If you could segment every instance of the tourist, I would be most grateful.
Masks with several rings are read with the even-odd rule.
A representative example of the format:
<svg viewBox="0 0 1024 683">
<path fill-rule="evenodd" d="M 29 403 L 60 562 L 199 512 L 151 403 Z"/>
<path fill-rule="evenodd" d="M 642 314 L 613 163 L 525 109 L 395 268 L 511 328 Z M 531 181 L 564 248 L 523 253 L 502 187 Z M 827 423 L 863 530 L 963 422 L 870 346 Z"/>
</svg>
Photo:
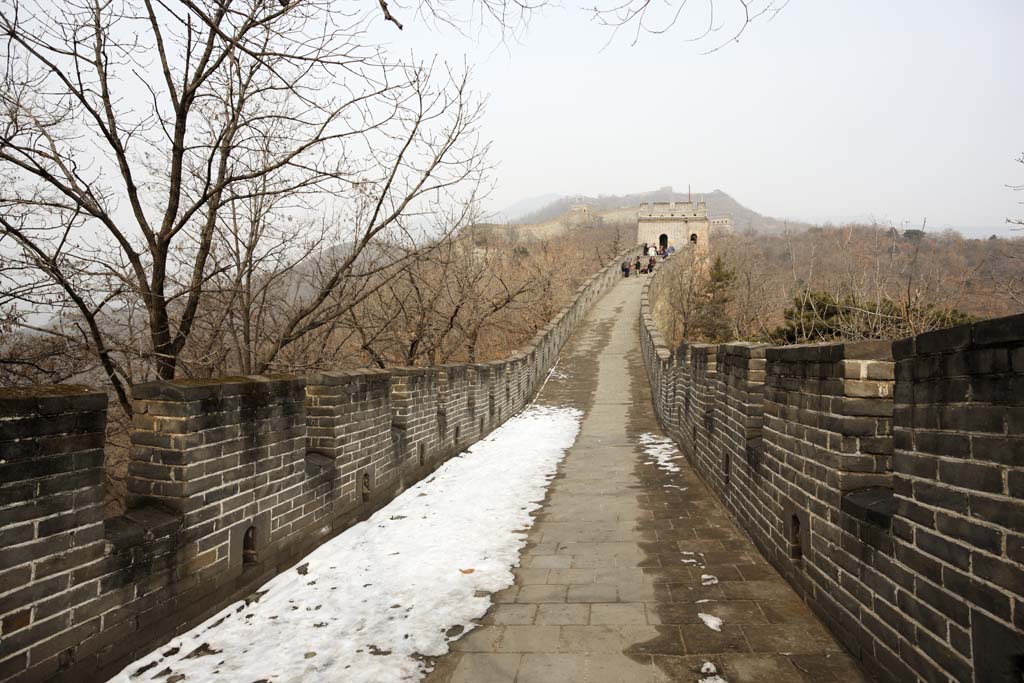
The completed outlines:
<svg viewBox="0 0 1024 683">
<path fill-rule="evenodd" d="M 656 263 L 656 256 L 652 255 L 649 260 L 647 268 L 647 273 L 653 273 Z"/>
<path fill-rule="evenodd" d="M 624 278 L 629 278 L 630 267 L 629 260 L 627 259 L 622 262 L 621 266 L 621 270 Z"/>
<path fill-rule="evenodd" d="M 642 267 L 641 260 L 640 256 L 637 256 L 634 264 L 634 268 L 635 274 L 639 275 Z"/>
</svg>

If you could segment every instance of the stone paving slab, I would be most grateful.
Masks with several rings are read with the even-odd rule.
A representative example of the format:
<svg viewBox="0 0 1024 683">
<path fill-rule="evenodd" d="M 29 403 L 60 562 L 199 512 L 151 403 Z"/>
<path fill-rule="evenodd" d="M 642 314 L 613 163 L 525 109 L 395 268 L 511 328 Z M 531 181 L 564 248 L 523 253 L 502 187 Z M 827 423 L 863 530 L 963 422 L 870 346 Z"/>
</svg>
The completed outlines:
<svg viewBox="0 0 1024 683">
<path fill-rule="evenodd" d="M 641 278 L 623 280 L 596 305 L 564 350 L 557 369 L 566 377 L 550 379 L 537 399 L 546 404 L 579 406 L 585 413 L 577 442 L 568 453 L 530 532 L 513 587 L 493 595 L 495 604 L 474 630 L 452 644 L 452 653 L 437 660 L 428 683 L 654 683 L 701 680 L 700 667 L 710 660 L 728 683 L 791 681 L 842 682 L 870 680 L 738 529 L 709 490 L 680 457 L 680 473 L 668 474 L 649 462 L 637 443 L 641 433 L 659 434 L 640 353 L 637 325 Z M 722 619 L 721 631 L 711 630 L 701 617 L 702 612 Z M 706 586 L 703 576 L 712 574 L 717 582 Z"/>
</svg>

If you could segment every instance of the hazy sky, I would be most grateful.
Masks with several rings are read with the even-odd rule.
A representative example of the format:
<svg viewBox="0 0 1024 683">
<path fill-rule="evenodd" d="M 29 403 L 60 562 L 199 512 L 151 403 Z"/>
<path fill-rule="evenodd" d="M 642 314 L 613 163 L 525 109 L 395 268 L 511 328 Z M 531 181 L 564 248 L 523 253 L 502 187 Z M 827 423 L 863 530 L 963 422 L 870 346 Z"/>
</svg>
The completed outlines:
<svg viewBox="0 0 1024 683">
<path fill-rule="evenodd" d="M 701 55 L 721 38 L 687 42 L 701 28 L 696 14 L 665 35 L 644 35 L 635 47 L 624 34 L 602 51 L 610 32 L 590 22 L 573 0 L 534 19 L 521 43 L 498 49 L 493 35 L 475 39 L 428 32 L 409 17 L 403 33 L 381 23 L 374 27 L 374 37 L 386 37 L 391 50 L 475 64 L 475 87 L 490 94 L 484 132 L 493 142 L 493 160 L 499 164 L 491 208 L 499 209 L 521 199 L 544 193 L 618 194 L 672 186 L 700 190 L 722 189 L 761 214 L 817 221 L 873 218 L 918 224 L 927 216 L 929 227 L 1005 229 L 1006 216 L 1024 216 L 1024 191 L 1015 193 L 1005 186 L 1024 183 L 1024 165 L 1013 162 L 1024 150 L 1024 2 L 1017 0 L 958 1 L 794 0 L 771 22 L 752 25 L 740 40 L 711 55 Z M 732 0 L 715 0 L 725 9 Z"/>
</svg>

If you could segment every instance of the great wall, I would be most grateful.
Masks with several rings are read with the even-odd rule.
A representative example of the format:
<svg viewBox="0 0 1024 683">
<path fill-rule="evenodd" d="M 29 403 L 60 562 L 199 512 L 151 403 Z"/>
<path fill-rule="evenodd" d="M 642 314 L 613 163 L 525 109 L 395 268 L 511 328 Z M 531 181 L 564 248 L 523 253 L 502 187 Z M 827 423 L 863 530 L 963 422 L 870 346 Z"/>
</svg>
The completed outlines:
<svg viewBox="0 0 1024 683">
<path fill-rule="evenodd" d="M 569 485 L 596 517 L 573 528 L 571 542 L 548 546 L 569 524 L 552 512 L 541 515 L 511 594 L 496 599 L 495 615 L 510 607 L 532 608 L 528 622 L 485 621 L 430 680 L 449 681 L 524 680 L 532 655 L 506 637 L 531 632 L 536 642 L 606 671 L 595 680 L 689 680 L 670 663 L 705 651 L 733 666 L 729 657 L 762 657 L 759 665 L 831 660 L 818 680 L 860 680 L 838 674 L 841 658 L 820 635 L 806 654 L 796 636 L 782 646 L 771 636 L 814 621 L 768 577 L 777 570 L 868 676 L 885 681 L 1020 681 L 1024 656 L 1024 315 L 986 321 L 902 340 L 778 347 L 750 343 L 665 345 L 651 306 L 675 262 L 670 259 L 651 278 L 621 280 L 618 258 L 580 287 L 575 299 L 519 353 L 498 362 L 285 376 L 161 382 L 135 386 L 128 510 L 118 518 L 103 518 L 103 451 L 107 396 L 80 386 L 0 390 L 0 681 L 100 681 L 295 564 L 308 552 L 358 522 L 523 408 L 537 394 L 568 340 L 571 367 L 583 378 L 575 399 L 602 424 L 585 426 L 546 505 L 556 511 Z M 695 478 L 688 493 L 637 462 L 635 438 L 654 417 L 722 508 L 685 503 L 706 494 Z M 685 578 L 730 610 L 738 625 L 726 641 L 707 641 L 673 601 Z M 639 678 L 566 635 L 614 627 L 630 663 L 642 662 Z M 725 589 L 706 585 L 700 572 L 666 563 L 701 542 Z M 573 659 L 551 660 L 540 680 L 574 680 Z M 543 606 L 561 602 L 577 621 L 542 622 Z M 586 377 L 588 365 L 616 368 L 619 386 Z M 512 678 L 499 678 L 479 663 L 515 661 Z M 628 380 L 645 369 L 651 392 Z M 773 568 L 742 549 L 751 540 Z M 740 585 L 751 577 L 769 596 Z M 541 571 L 545 591 L 528 591 Z M 600 488 L 604 498 L 588 498 L 587 488 Z M 614 569 L 600 570 L 605 551 Z M 643 632 L 658 637 L 637 646 Z"/>
</svg>

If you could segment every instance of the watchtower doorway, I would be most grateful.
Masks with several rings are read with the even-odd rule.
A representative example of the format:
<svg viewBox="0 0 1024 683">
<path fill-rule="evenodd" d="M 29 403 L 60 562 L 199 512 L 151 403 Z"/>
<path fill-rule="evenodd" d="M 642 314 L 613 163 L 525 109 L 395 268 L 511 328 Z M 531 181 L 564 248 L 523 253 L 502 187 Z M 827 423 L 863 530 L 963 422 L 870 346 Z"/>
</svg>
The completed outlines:
<svg viewBox="0 0 1024 683">
<path fill-rule="evenodd" d="M 661 251 L 666 251 L 668 247 L 668 234 L 661 234 L 659 237 L 659 247 Z"/>
</svg>

